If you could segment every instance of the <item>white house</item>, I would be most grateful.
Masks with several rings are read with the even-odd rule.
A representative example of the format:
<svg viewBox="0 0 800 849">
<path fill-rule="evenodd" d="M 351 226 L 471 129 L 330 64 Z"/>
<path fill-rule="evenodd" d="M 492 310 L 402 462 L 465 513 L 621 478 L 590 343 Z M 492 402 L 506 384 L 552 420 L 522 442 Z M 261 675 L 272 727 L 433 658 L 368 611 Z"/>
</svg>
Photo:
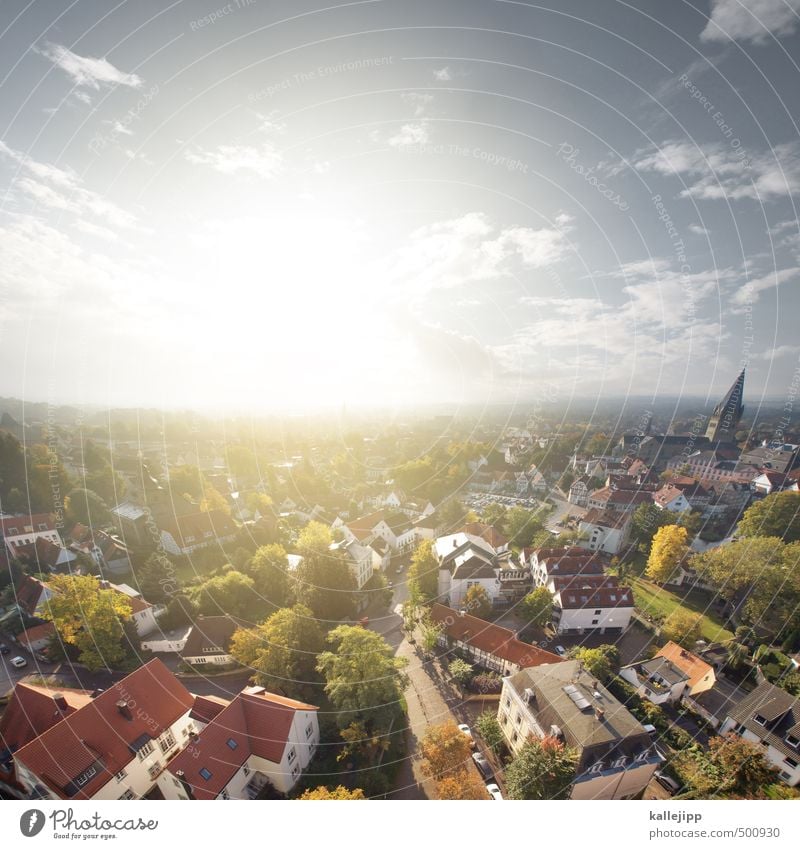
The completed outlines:
<svg viewBox="0 0 800 849">
<path fill-rule="evenodd" d="M 633 686 L 640 697 L 645 698 L 656 705 L 675 704 L 680 701 L 687 687 L 690 677 L 664 657 L 655 657 L 649 660 L 628 665 L 621 668 L 619 674 L 621 678 Z"/>
<path fill-rule="evenodd" d="M 568 501 L 576 506 L 587 507 L 590 490 L 589 488 L 591 480 L 590 476 L 584 475 L 575 479 L 569 488 L 568 497 Z"/>
<path fill-rule="evenodd" d="M 374 573 L 374 552 L 372 548 L 361 544 L 354 539 L 332 543 L 330 547 L 330 551 L 340 551 L 344 553 L 347 560 L 350 571 L 356 582 L 357 589 L 361 590 Z"/>
<path fill-rule="evenodd" d="M 642 793 L 662 760 L 645 729 L 622 704 L 575 660 L 530 667 L 504 678 L 498 711 L 498 720 L 506 740 L 513 752 L 518 753 L 529 739 L 555 738 L 576 751 L 578 755 L 575 776 L 569 791 L 569 799 L 631 799 Z"/>
<path fill-rule="evenodd" d="M 672 485 L 667 485 L 657 490 L 653 495 L 653 503 L 660 509 L 676 513 L 682 513 L 690 510 L 691 506 L 686 496 L 682 490 Z"/>
<path fill-rule="evenodd" d="M 3 538 L 9 557 L 15 557 L 18 549 L 35 543 L 37 539 L 44 539 L 63 549 L 64 546 L 58 531 L 50 515 L 45 513 L 26 515 L 4 516 L 0 519 L 0 534 Z"/>
<path fill-rule="evenodd" d="M 181 653 L 181 659 L 186 663 L 192 665 L 225 665 L 234 663 L 234 659 L 229 651 L 231 640 L 237 629 L 242 626 L 235 618 L 226 615 L 218 616 L 206 616 L 200 615 L 195 622 L 187 638 Z"/>
<path fill-rule="evenodd" d="M 765 681 L 744 697 L 734 708 L 730 709 L 719 730 L 720 734 L 733 733 L 761 747 L 766 759 L 777 768 L 780 780 L 792 787 L 797 786 L 800 781 L 800 700 L 779 687 Z"/>
<path fill-rule="evenodd" d="M 553 591 L 553 622 L 559 634 L 581 634 L 593 632 L 600 634 L 620 634 L 628 628 L 634 609 L 633 595 L 630 587 L 618 586 L 616 577 L 576 576 L 554 578 L 552 583 Z"/>
<path fill-rule="evenodd" d="M 591 551 L 601 551 L 612 555 L 621 552 L 626 542 L 631 520 L 630 514 L 592 508 L 579 521 L 579 531 L 586 537 L 585 541 L 580 541 L 580 545 Z"/>
<path fill-rule="evenodd" d="M 433 550 L 439 566 L 438 597 L 444 601 L 449 600 L 449 606 L 458 608 L 464 603 L 468 589 L 473 586 L 482 586 L 493 603 L 499 598 L 500 584 L 496 553 L 490 544 L 479 537 L 464 533 L 458 533 L 437 538 L 434 543 Z"/>
</svg>

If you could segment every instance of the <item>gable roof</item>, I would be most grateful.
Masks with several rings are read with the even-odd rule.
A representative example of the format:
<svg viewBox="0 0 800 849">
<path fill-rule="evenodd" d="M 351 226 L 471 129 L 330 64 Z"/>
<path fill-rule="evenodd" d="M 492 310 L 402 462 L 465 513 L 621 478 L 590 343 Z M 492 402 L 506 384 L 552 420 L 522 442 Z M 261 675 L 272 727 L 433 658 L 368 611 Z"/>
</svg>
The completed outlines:
<svg viewBox="0 0 800 849">
<path fill-rule="evenodd" d="M 667 484 L 653 494 L 653 499 L 654 503 L 663 506 L 668 504 L 677 498 L 683 495 L 683 491 L 674 485 Z"/>
<path fill-rule="evenodd" d="M 146 742 L 156 738 L 191 709 L 195 698 L 159 659 L 154 659 L 109 688 L 17 751 L 14 758 L 26 767 L 61 798 L 89 799 L 136 756 L 135 752 Z M 124 701 L 129 707 L 126 716 L 117 704 Z"/>
<path fill-rule="evenodd" d="M 17 642 L 23 644 L 28 645 L 41 639 L 48 639 L 56 634 L 54 623 L 49 621 L 41 624 L 35 625 L 29 628 L 17 635 Z"/>
<path fill-rule="evenodd" d="M 175 516 L 169 521 L 158 525 L 162 530 L 168 532 L 181 548 L 190 547 L 198 542 L 221 538 L 233 535 L 236 531 L 236 526 L 227 514 L 220 510 L 213 510 L 206 512 L 195 512 L 181 516 Z"/>
<path fill-rule="evenodd" d="M 657 652 L 656 657 L 664 657 L 689 676 L 689 687 L 693 687 L 714 670 L 712 666 L 695 654 L 685 649 L 673 641 L 669 641 Z"/>
<path fill-rule="evenodd" d="M 800 759 L 800 749 L 789 746 L 784 739 L 790 732 L 796 739 L 800 739 L 800 699 L 766 681 L 759 685 L 728 712 L 729 716 L 754 734 L 761 740 L 772 746 L 786 756 Z M 765 726 L 755 721 L 756 714 L 767 720 Z"/>
<path fill-rule="evenodd" d="M 239 627 L 247 627 L 229 615 L 215 616 L 206 616 L 200 615 L 196 620 L 188 636 L 181 655 L 183 657 L 196 657 L 215 652 L 227 655 L 232 637 Z"/>
<path fill-rule="evenodd" d="M 0 536 L 6 537 L 11 536 L 11 537 L 39 532 L 56 530 L 55 525 L 50 514 L 46 513 L 38 513 L 29 515 L 13 516 L 0 518 Z M 42 530 L 39 525 L 47 526 Z"/>
<path fill-rule="evenodd" d="M 16 595 L 16 602 L 19 607 L 26 612 L 32 615 L 35 611 L 45 590 L 46 586 L 43 582 L 29 575 L 24 575 L 18 584 L 15 591 Z"/>
<path fill-rule="evenodd" d="M 584 525 L 593 525 L 610 529 L 623 529 L 631 519 L 630 514 L 592 508 L 579 520 L 579 526 Z"/>
<path fill-rule="evenodd" d="M 296 711 L 317 711 L 318 707 L 270 693 L 259 687 L 251 687 L 236 695 L 232 701 L 211 720 L 189 747 L 172 759 L 167 768 L 173 776 L 182 771 L 181 780 L 190 786 L 195 799 L 215 799 L 250 756 L 254 755 L 276 764 L 281 763 Z M 204 769 L 211 774 L 207 780 L 200 772 Z"/>
<path fill-rule="evenodd" d="M 524 668 L 541 664 L 561 662 L 561 658 L 539 647 L 519 641 L 512 631 L 468 614 L 461 614 L 457 611 L 439 603 L 434 603 L 431 609 L 431 620 L 435 623 L 442 625 L 446 633 L 451 639 L 466 642 L 475 648 Z"/>
</svg>

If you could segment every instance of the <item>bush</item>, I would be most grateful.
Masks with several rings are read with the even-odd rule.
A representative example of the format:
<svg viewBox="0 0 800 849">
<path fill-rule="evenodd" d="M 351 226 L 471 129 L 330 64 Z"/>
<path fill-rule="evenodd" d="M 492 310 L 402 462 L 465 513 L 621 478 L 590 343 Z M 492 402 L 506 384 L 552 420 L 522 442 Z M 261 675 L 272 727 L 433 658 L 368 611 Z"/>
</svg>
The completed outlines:
<svg viewBox="0 0 800 849">
<path fill-rule="evenodd" d="M 493 694 L 501 693 L 502 687 L 502 678 L 495 673 L 489 672 L 477 674 L 473 677 L 469 683 L 469 689 L 478 693 Z"/>
</svg>

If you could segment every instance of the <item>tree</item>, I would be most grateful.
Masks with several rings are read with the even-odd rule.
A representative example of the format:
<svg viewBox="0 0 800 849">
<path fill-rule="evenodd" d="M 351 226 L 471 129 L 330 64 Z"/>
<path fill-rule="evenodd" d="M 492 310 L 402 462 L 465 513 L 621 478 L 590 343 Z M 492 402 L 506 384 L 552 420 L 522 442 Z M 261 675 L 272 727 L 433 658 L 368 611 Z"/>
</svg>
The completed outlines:
<svg viewBox="0 0 800 849">
<path fill-rule="evenodd" d="M 502 527 L 505 521 L 507 509 L 500 503 L 492 500 L 484 509 L 482 513 L 482 517 L 484 522 L 492 526 L 498 527 Z"/>
<path fill-rule="evenodd" d="M 55 628 L 62 642 L 76 647 L 80 652 L 79 661 L 92 671 L 105 667 L 110 668 L 125 657 L 126 651 L 122 643 L 124 635 L 123 623 L 131 617 L 132 607 L 129 598 L 122 593 L 111 589 L 103 589 L 93 576 L 57 575 L 50 579 L 49 584 L 53 594 L 46 602 L 43 617 L 53 622 Z"/>
<path fill-rule="evenodd" d="M 736 534 L 740 537 L 777 537 L 787 543 L 800 540 L 800 493 L 789 491 L 770 494 L 747 509 L 739 523 Z"/>
<path fill-rule="evenodd" d="M 667 525 L 660 528 L 653 538 L 650 554 L 648 559 L 646 573 L 654 581 L 661 584 L 666 583 L 674 576 L 677 568 L 688 552 L 687 538 L 688 534 L 686 529 L 675 525 Z"/>
<path fill-rule="evenodd" d="M 165 601 L 172 594 L 178 591 L 180 586 L 175 575 L 175 567 L 166 555 L 155 552 L 148 557 L 144 563 L 133 570 L 133 577 L 138 588 L 143 597 L 150 603 L 157 603 Z"/>
<path fill-rule="evenodd" d="M 408 583 L 411 594 L 422 602 L 434 600 L 438 594 L 438 577 L 439 569 L 438 562 L 433 551 L 433 540 L 423 540 L 418 546 L 413 555 L 408 573 Z"/>
<path fill-rule="evenodd" d="M 452 678 L 462 687 L 466 686 L 472 678 L 474 673 L 473 667 L 465 661 L 460 658 L 454 658 L 448 665 L 449 672 Z"/>
<path fill-rule="evenodd" d="M 552 620 L 553 601 L 552 596 L 546 587 L 538 587 L 522 599 L 518 606 L 519 615 L 532 626 L 542 628 Z"/>
<path fill-rule="evenodd" d="M 254 590 L 254 579 L 232 569 L 225 574 L 212 577 L 199 586 L 195 592 L 200 612 L 206 615 L 223 615 L 227 614 L 236 617 L 245 617 L 257 606 L 257 597 Z"/>
<path fill-rule="evenodd" d="M 676 608 L 666 619 L 661 627 L 661 637 L 666 641 L 673 641 L 688 649 L 693 649 L 696 642 L 700 637 L 703 618 L 701 614 L 693 614 L 681 608 Z"/>
<path fill-rule="evenodd" d="M 607 655 L 602 649 L 602 647 L 594 648 L 590 648 L 578 646 L 570 650 L 569 656 L 582 662 L 585 669 L 594 677 L 599 680 L 604 682 L 608 680 L 611 675 L 612 669 L 612 665 Z"/>
<path fill-rule="evenodd" d="M 734 734 L 728 734 L 722 737 L 713 737 L 709 742 L 708 760 L 719 770 L 721 781 L 721 789 L 725 792 L 750 796 L 759 789 L 774 782 L 777 770 L 765 757 L 761 747 Z"/>
<path fill-rule="evenodd" d="M 421 622 L 421 646 L 426 654 L 432 653 L 436 647 L 440 636 L 442 632 L 442 625 L 431 623 L 429 617 L 425 616 Z"/>
<path fill-rule="evenodd" d="M 366 800 L 364 792 L 361 788 L 356 788 L 351 790 L 341 785 L 339 785 L 331 789 L 325 786 L 321 786 L 306 790 L 298 799 L 303 800 Z"/>
<path fill-rule="evenodd" d="M 65 508 L 69 522 L 79 522 L 93 529 L 98 529 L 108 526 L 110 519 L 110 514 L 106 503 L 97 493 L 88 489 L 73 489 L 65 499 Z"/>
<path fill-rule="evenodd" d="M 492 603 L 485 588 L 479 584 L 475 584 L 467 589 L 464 601 L 464 608 L 469 614 L 485 620 L 490 616 L 492 609 Z"/>
<path fill-rule="evenodd" d="M 465 771 L 467 767 L 471 767 L 471 747 L 469 737 L 459 730 L 455 722 L 450 721 L 439 725 L 429 726 L 420 745 L 420 751 L 424 759 L 423 772 L 438 782 L 447 777 L 453 777 Z"/>
<path fill-rule="evenodd" d="M 448 776 L 436 782 L 436 797 L 441 800 L 489 800 L 489 795 L 483 782 L 475 770 L 469 767 L 454 775 Z"/>
<path fill-rule="evenodd" d="M 343 552 L 337 549 L 331 550 L 332 539 L 330 531 L 325 525 L 317 522 L 310 522 L 299 535 L 297 547 L 302 559 L 294 574 L 293 588 L 298 602 L 310 607 L 318 619 L 335 622 L 351 617 L 355 611 L 355 597 L 356 583 Z"/>
<path fill-rule="evenodd" d="M 445 504 L 441 505 L 438 511 L 442 527 L 449 532 L 463 524 L 467 511 L 463 504 L 456 499 L 450 499 Z"/>
<path fill-rule="evenodd" d="M 568 799 L 578 760 L 577 752 L 567 747 L 557 739 L 550 737 L 539 740 L 528 740 L 506 769 L 506 786 L 511 799 Z"/>
<path fill-rule="evenodd" d="M 533 512 L 522 507 L 516 506 L 507 511 L 505 522 L 504 531 L 512 544 L 518 547 L 524 547 L 530 545 L 534 535 L 542 529 L 542 523 Z"/>
<path fill-rule="evenodd" d="M 505 739 L 495 712 L 488 710 L 481 713 L 476 720 L 476 727 L 487 746 L 494 754 L 498 759 L 505 746 Z"/>
<path fill-rule="evenodd" d="M 324 648 L 323 634 L 310 609 L 302 605 L 275 611 L 265 622 L 253 629 L 239 629 L 234 635 L 231 642 L 230 653 L 238 662 L 252 669 L 257 684 L 292 697 L 308 698 L 319 679 L 316 668 L 317 656 Z"/>
<path fill-rule="evenodd" d="M 363 627 L 340 625 L 328 634 L 327 641 L 333 650 L 323 652 L 318 656 L 317 668 L 325 678 L 325 691 L 338 711 L 337 720 L 341 728 L 345 728 L 355 721 L 364 721 L 370 733 L 389 727 L 400 711 L 401 694 L 408 681 L 402 670 L 407 664 L 407 659 L 395 657 L 392 647 L 380 635 Z"/>
<path fill-rule="evenodd" d="M 244 571 L 253 579 L 255 591 L 272 606 L 276 608 L 284 607 L 289 599 L 290 593 L 287 556 L 285 549 L 276 543 L 259 547 L 247 564 Z"/>
</svg>

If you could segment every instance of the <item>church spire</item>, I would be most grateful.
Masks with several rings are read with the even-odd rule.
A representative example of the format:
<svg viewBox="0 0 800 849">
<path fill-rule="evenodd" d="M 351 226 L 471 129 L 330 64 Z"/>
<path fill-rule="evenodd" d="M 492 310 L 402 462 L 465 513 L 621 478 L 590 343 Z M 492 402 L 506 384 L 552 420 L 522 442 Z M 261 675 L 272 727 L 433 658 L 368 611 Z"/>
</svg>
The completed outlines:
<svg viewBox="0 0 800 849">
<path fill-rule="evenodd" d="M 723 398 L 716 406 L 709 420 L 706 435 L 711 442 L 733 442 L 736 429 L 741 419 L 744 410 L 743 399 L 745 372 L 744 367 L 739 375 Z"/>
</svg>

